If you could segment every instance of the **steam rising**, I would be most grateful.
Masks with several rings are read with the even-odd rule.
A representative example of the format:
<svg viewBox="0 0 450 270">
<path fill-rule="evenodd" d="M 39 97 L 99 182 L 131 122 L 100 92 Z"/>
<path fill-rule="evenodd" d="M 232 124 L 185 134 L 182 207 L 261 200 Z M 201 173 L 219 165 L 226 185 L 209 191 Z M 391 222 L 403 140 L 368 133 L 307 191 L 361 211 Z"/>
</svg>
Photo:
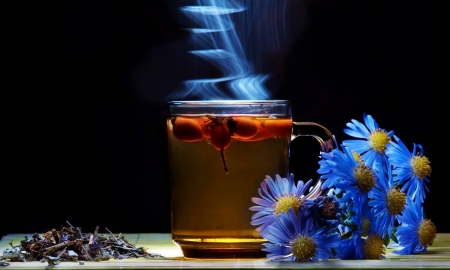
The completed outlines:
<svg viewBox="0 0 450 270">
<path fill-rule="evenodd" d="M 269 76 L 265 74 L 255 74 L 255 66 L 248 60 L 249 55 L 256 59 L 264 56 L 264 52 L 276 50 L 280 50 L 286 46 L 287 38 L 282 34 L 287 31 L 278 31 L 279 27 L 287 28 L 285 24 L 279 22 L 284 20 L 284 11 L 287 7 L 285 0 L 198 0 L 196 6 L 182 6 L 181 11 L 199 27 L 187 29 L 191 32 L 191 37 L 200 49 L 189 52 L 207 61 L 217 67 L 222 76 L 215 78 L 203 78 L 184 81 L 183 87 L 171 95 L 168 99 L 179 100 L 187 98 L 204 100 L 219 99 L 238 99 L 259 100 L 270 99 L 271 93 L 264 85 Z M 239 38 L 245 37 L 244 44 Z M 235 27 L 235 21 L 240 23 Z M 245 49 L 241 44 L 247 45 Z M 253 54 L 256 50 L 258 55 Z"/>
</svg>

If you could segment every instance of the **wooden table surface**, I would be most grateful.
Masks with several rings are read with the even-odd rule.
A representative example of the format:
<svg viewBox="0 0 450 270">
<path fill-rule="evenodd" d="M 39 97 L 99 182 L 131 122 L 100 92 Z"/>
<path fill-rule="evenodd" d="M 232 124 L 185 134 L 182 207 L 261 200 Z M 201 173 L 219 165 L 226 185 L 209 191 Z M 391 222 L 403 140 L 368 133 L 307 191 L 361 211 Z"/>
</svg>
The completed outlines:
<svg viewBox="0 0 450 270">
<path fill-rule="evenodd" d="M 404 269 L 450 269 L 450 233 L 444 233 L 438 234 L 432 246 L 428 248 L 428 252 L 412 255 L 401 255 L 393 254 L 392 251 L 400 247 L 389 246 L 387 250 L 386 259 L 382 260 L 335 260 L 311 262 L 280 262 L 270 261 L 266 259 L 242 259 L 214 260 L 184 259 L 179 248 L 171 241 L 170 234 L 157 234 L 147 233 L 145 234 L 123 234 L 126 240 L 137 247 L 146 247 L 150 253 L 156 253 L 164 256 L 164 258 L 148 259 L 143 258 L 118 260 L 112 259 L 108 261 L 98 262 L 94 262 L 84 261 L 84 265 L 81 265 L 77 262 L 70 262 L 62 261 L 57 265 L 52 267 L 52 269 L 161 269 L 178 269 L 182 268 L 195 269 L 229 269 L 233 268 L 254 269 L 329 269 L 337 268 L 346 269 L 393 269 L 397 268 Z M 31 234 L 8 234 L 1 239 L 0 244 L 0 255 L 2 255 L 4 249 L 10 248 L 9 244 L 12 240 L 14 246 L 18 245 L 26 236 L 31 237 Z M 8 266 L 0 267 L 6 269 L 45 269 L 48 264 L 39 262 L 9 262 Z"/>
</svg>

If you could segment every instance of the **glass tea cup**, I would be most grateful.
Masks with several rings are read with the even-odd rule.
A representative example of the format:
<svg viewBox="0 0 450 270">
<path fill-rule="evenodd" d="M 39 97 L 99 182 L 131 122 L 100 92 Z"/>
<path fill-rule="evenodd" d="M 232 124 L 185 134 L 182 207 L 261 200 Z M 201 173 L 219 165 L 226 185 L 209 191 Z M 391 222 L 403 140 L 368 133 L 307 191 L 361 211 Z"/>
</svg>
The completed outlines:
<svg viewBox="0 0 450 270">
<path fill-rule="evenodd" d="M 282 177 L 287 177 L 289 173 L 289 156 L 291 141 L 300 136 L 313 136 L 319 143 L 321 152 L 330 152 L 334 147 L 332 134 L 323 126 L 312 122 L 292 122 L 291 106 L 287 100 L 223 100 L 219 101 L 169 101 L 169 114 L 167 122 L 171 192 L 171 227 L 172 239 L 181 249 L 185 258 L 262 258 L 266 256 L 262 249 L 265 241 L 250 223 L 253 213 L 249 209 L 253 204 L 250 198 L 258 196 L 258 188 L 267 175 L 274 177 L 277 173 Z"/>
</svg>

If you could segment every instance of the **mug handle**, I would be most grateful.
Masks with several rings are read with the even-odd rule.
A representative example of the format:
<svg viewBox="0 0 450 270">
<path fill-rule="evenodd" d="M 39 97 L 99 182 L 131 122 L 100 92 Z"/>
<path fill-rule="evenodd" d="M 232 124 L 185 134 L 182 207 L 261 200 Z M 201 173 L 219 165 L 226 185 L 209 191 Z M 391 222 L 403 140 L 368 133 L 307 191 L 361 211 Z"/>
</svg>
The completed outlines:
<svg viewBox="0 0 450 270">
<path fill-rule="evenodd" d="M 334 136 L 328 129 L 321 125 L 317 123 L 313 122 L 293 122 L 292 129 L 291 141 L 299 137 L 303 136 L 307 136 L 315 138 L 319 144 L 321 152 L 329 152 L 336 148 L 337 144 L 336 140 Z M 309 194 L 305 197 L 315 197 L 322 192 L 322 187 L 321 189 L 322 181 L 320 177 L 319 178 L 314 186 L 310 188 Z"/>
<path fill-rule="evenodd" d="M 293 129 L 292 134 L 291 141 L 298 137 L 303 136 L 310 136 L 315 138 L 319 143 L 321 148 L 321 152 L 329 152 L 336 148 L 337 144 L 334 136 L 328 129 L 321 125 L 317 123 L 313 122 L 293 122 Z"/>
</svg>

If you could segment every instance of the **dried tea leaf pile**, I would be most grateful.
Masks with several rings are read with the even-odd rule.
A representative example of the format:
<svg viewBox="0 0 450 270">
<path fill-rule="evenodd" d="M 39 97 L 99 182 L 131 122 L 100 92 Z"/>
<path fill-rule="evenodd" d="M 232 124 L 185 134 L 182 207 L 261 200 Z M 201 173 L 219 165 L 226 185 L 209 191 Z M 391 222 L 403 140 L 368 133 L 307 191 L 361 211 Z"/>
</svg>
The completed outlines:
<svg viewBox="0 0 450 270">
<path fill-rule="evenodd" d="M 40 236 L 37 232 L 30 237 L 26 237 L 21 241 L 20 245 L 15 246 L 10 242 L 11 248 L 4 250 L 0 260 L 7 260 L 11 262 L 24 262 L 35 261 L 48 262 L 49 265 L 55 265 L 62 261 L 106 261 L 112 259 L 143 258 L 162 258 L 162 255 L 149 253 L 145 247 L 136 247 L 128 242 L 120 233 L 117 237 L 106 228 L 109 234 L 108 236 L 98 233 L 99 227 L 96 227 L 94 233 L 83 233 L 79 227 L 74 227 L 68 221 L 69 227 L 63 227 L 59 230 L 53 229 Z"/>
</svg>

